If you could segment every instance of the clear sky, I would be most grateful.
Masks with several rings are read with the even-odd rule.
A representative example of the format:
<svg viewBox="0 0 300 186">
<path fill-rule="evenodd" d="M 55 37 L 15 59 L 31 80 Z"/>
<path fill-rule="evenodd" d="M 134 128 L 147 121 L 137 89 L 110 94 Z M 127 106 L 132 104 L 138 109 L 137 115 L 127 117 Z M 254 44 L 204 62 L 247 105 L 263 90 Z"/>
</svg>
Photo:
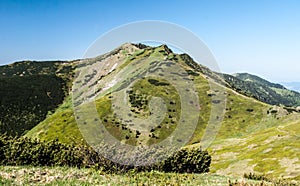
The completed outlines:
<svg viewBox="0 0 300 186">
<path fill-rule="evenodd" d="M 86 50 L 99 36 L 116 27 L 133 21 L 152 20 L 162 20 L 178 24 L 192 31 L 204 41 L 214 54 L 222 71 L 227 73 L 244 72 L 249 72 L 275 82 L 286 81 L 300 81 L 300 0 L 289 0 L 285 1 L 279 0 L 189 0 L 173 0 L 167 1 L 159 0 L 117 1 L 111 0 L 103 1 L 49 0 L 16 0 L 12 1 L 2 0 L 0 4 L 0 64 L 5 64 L 20 60 L 39 60 L 74 59 L 81 58 Z"/>
</svg>

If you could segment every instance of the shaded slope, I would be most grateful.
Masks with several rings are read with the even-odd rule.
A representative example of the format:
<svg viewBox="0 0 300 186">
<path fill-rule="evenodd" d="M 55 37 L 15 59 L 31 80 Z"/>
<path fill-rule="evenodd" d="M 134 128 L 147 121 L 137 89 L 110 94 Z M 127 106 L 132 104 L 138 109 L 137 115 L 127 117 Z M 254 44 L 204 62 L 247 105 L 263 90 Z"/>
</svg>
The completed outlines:
<svg viewBox="0 0 300 186">
<path fill-rule="evenodd" d="M 68 93 L 68 78 L 66 74 L 61 76 L 56 73 L 63 69 L 61 66 L 62 62 L 52 61 L 54 62 L 38 62 L 26 61 L 24 62 L 20 62 L 0 67 L 0 133 L 7 133 L 11 135 L 20 135 L 26 132 L 45 119 L 48 112 L 53 111 L 58 105 L 62 103 L 65 97 Z"/>
<path fill-rule="evenodd" d="M 267 86 L 271 88 L 286 89 L 285 87 L 279 84 L 273 83 L 266 80 L 257 76 L 251 74 L 245 73 L 236 73 L 232 75 L 240 79 L 245 81 L 257 83 L 258 84 Z"/>
<path fill-rule="evenodd" d="M 300 93 L 286 89 L 285 87 L 279 84 L 275 84 L 267 81 L 257 76 L 245 73 L 240 73 L 242 74 L 237 74 L 231 75 L 225 74 L 223 75 L 225 80 L 229 85 L 229 87 L 247 96 L 252 97 L 266 103 L 274 105 L 279 105 L 281 104 L 287 106 L 293 106 L 295 107 L 300 105 Z"/>
</svg>

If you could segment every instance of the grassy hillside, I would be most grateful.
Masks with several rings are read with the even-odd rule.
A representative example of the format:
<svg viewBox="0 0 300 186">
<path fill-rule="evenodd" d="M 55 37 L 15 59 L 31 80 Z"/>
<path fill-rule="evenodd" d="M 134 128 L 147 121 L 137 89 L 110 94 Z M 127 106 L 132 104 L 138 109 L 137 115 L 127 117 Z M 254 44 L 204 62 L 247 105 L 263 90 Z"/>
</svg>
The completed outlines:
<svg viewBox="0 0 300 186">
<path fill-rule="evenodd" d="M 125 125 L 113 113 L 112 101 L 119 96 L 115 90 L 121 90 L 125 85 L 123 80 L 137 77 L 130 70 L 130 65 L 138 64 L 141 59 L 154 57 L 173 61 L 189 72 L 189 77 L 195 84 L 199 99 L 200 113 L 196 129 L 192 137 L 189 141 L 189 145 L 199 145 L 209 121 L 222 121 L 219 131 L 210 149 L 213 159 L 212 170 L 220 174 L 240 175 L 251 172 L 264 173 L 275 177 L 282 176 L 299 180 L 299 170 L 297 174 L 299 162 L 296 158 L 299 154 L 299 146 L 297 134 L 293 132 L 298 130 L 297 122 L 299 115 L 295 111 L 269 105 L 243 95 L 231 89 L 221 86 L 226 83 L 216 74 L 204 67 L 198 66 L 187 55 L 177 55 L 170 52 L 165 46 L 155 48 L 120 48 L 110 54 L 112 60 L 106 60 L 109 64 L 108 69 L 114 66 L 116 70 L 103 70 L 104 74 L 100 80 L 99 87 L 89 94 L 96 97 L 97 114 L 111 134 L 125 143 L 135 145 L 141 143 L 153 144 L 161 141 L 171 134 L 178 124 L 178 111 L 182 108 L 180 104 L 172 105 L 167 103 L 180 103 L 180 99 L 172 85 L 165 82 L 163 78 L 146 78 L 138 80 L 128 91 L 130 111 L 134 117 L 145 118 L 150 117 L 149 102 L 153 96 L 158 96 L 165 100 L 167 112 L 160 125 L 149 132 L 139 134 L 140 131 L 130 129 L 129 124 Z M 83 139 L 75 120 L 71 97 L 68 97 L 62 105 L 42 122 L 25 135 L 45 140 L 58 139 L 63 142 L 70 143 Z M 115 88 L 107 91 L 101 91 L 106 84 L 117 78 L 121 78 L 114 84 Z M 221 112 L 211 113 L 211 108 L 219 106 L 225 106 L 224 120 Z M 97 60 L 90 59 L 87 63 L 80 64 L 83 66 L 97 65 Z M 279 132 L 282 128 L 289 126 L 291 130 L 285 133 Z M 91 75 L 91 81 L 84 84 L 92 83 L 100 79 Z M 221 95 L 226 95 L 226 102 L 219 100 Z M 273 139 L 272 143 L 264 143 L 268 138 Z M 270 162 L 274 167 L 267 168 Z M 120 76 L 116 74 L 123 73 L 127 75 Z M 249 82 L 235 78 L 240 82 Z M 283 165 L 291 160 L 291 164 Z M 287 140 L 283 144 L 283 139 Z M 95 92 L 99 93 L 97 97 Z M 275 168 L 281 166 L 283 168 Z"/>
<path fill-rule="evenodd" d="M 236 172 L 244 173 L 245 172 L 260 172 L 272 177 L 276 177 L 291 178 L 299 180 L 300 178 L 300 163 L 299 159 L 300 155 L 299 133 L 300 127 L 300 117 L 297 113 L 287 116 L 278 119 L 274 119 L 267 122 L 263 121 L 260 123 L 265 125 L 269 123 L 269 127 L 252 133 L 250 135 L 237 138 L 228 138 L 224 140 L 218 140 L 210 147 L 213 158 L 212 167 L 212 171 L 221 174 L 236 174 Z"/>
<path fill-rule="evenodd" d="M 59 107 L 54 113 L 50 115 L 43 121 L 38 125 L 31 130 L 26 133 L 26 136 L 37 138 L 48 141 L 55 139 L 57 139 L 62 142 L 67 143 L 71 143 L 80 141 L 84 138 L 82 136 L 75 120 L 71 99 L 71 97 L 68 97 L 63 104 L 59 106 Z"/>
<path fill-rule="evenodd" d="M 222 88 L 224 92 L 219 92 L 218 88 L 215 90 L 211 90 L 207 77 L 199 72 L 193 72 L 195 73 L 189 76 L 192 77 L 198 94 L 201 111 L 199 118 L 198 126 L 191 143 L 199 142 L 210 117 L 212 105 L 225 104 L 218 100 L 218 94 L 226 94 L 227 98 L 226 106 L 226 112 L 223 127 L 220 133 L 220 138 L 226 138 L 232 136 L 236 136 L 248 134 L 246 130 L 247 127 L 252 126 L 259 122 L 263 117 L 263 113 L 267 111 L 268 107 L 267 105 L 253 99 L 238 94 L 227 88 Z M 144 117 L 149 116 L 149 109 L 146 101 L 149 101 L 153 95 L 158 95 L 167 101 L 164 102 L 168 103 L 172 100 L 177 103 L 180 103 L 179 97 L 175 93 L 174 87 L 170 85 L 156 85 L 150 81 L 153 80 L 155 83 L 164 81 L 157 79 L 147 79 L 142 79 L 134 84 L 129 95 L 132 108 L 136 114 L 143 114 Z M 59 109 L 33 130 L 28 133 L 28 136 L 34 135 L 43 138 L 50 135 L 51 131 L 55 134 L 56 132 L 60 133 L 60 127 L 52 131 L 52 128 L 57 125 L 63 126 L 66 125 L 71 126 L 71 123 L 75 121 L 70 112 L 72 112 L 72 108 L 71 99 L 66 99 L 68 100 L 60 107 L 64 109 Z M 112 92 L 97 99 L 96 103 L 99 116 L 108 123 L 108 128 L 120 122 L 113 118 L 113 112 L 111 106 L 111 99 L 116 93 Z M 145 55 L 152 55 L 164 57 L 166 54 L 162 48 L 155 49 L 152 49 L 136 56 L 129 55 L 127 62 L 133 64 L 143 57 Z M 169 103 L 168 107 L 169 111 L 166 113 L 171 116 L 163 121 L 166 125 L 162 125 L 161 132 L 166 132 L 166 127 L 172 120 L 176 121 L 178 116 L 176 115 L 180 108 L 180 104 L 173 108 Z M 177 62 L 183 66 L 186 70 L 192 70 L 189 66 L 185 65 L 185 62 L 181 56 L 172 54 L 173 59 L 177 59 Z M 119 72 L 116 70 L 101 80 L 109 79 Z M 36 132 L 43 127 L 43 129 L 48 128 L 49 132 L 47 134 L 43 132 Z M 135 104 L 141 101 L 146 103 L 139 105 Z M 65 136 L 55 135 L 60 139 Z M 74 138 L 78 137 L 77 133 L 74 133 Z M 220 87 L 220 86 L 214 83 L 215 87 Z M 172 92 L 171 96 L 168 92 Z M 72 125 L 75 129 L 76 127 Z"/>
</svg>

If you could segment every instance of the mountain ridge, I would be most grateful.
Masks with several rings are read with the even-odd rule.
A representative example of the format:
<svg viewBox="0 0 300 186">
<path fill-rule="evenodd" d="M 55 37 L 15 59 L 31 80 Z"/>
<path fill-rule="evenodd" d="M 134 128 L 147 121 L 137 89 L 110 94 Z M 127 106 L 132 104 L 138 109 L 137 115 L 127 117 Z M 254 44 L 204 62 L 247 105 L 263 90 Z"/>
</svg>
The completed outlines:
<svg viewBox="0 0 300 186">
<path fill-rule="evenodd" d="M 223 74 L 224 79 L 228 83 L 230 87 L 239 92 L 247 96 L 252 97 L 263 102 L 273 105 L 284 105 L 288 107 L 296 107 L 300 105 L 300 93 L 287 89 L 282 85 L 276 83 L 272 83 L 257 76 L 246 73 L 239 73 L 231 75 L 227 74 Z"/>
<path fill-rule="evenodd" d="M 0 66 L 0 79 L 2 82 L 14 79 L 20 79 L 36 75 L 43 76 L 47 76 L 51 75 L 54 79 L 58 79 L 61 83 L 62 88 L 60 88 L 63 95 L 58 103 L 57 103 L 49 109 L 43 112 L 43 117 L 29 126 L 34 126 L 43 120 L 46 116 L 48 112 L 53 112 L 70 93 L 72 88 L 72 83 L 74 76 L 74 70 L 80 66 L 82 62 L 91 63 L 99 62 L 109 56 L 109 60 L 122 62 L 121 66 L 126 64 L 125 57 L 127 61 L 134 60 L 135 52 L 153 48 L 143 44 L 138 44 L 126 43 L 108 53 L 97 57 L 80 60 L 64 61 L 47 61 L 43 62 L 33 61 L 22 61 L 13 63 L 8 65 Z M 251 97 L 263 102 L 274 105 L 299 106 L 296 104 L 300 103 L 300 94 L 289 90 L 279 84 L 275 84 L 256 76 L 246 73 L 231 75 L 212 72 L 209 68 L 197 63 L 187 54 L 179 54 L 177 58 L 182 59 L 186 65 L 193 69 L 194 72 L 200 73 L 213 80 L 246 96 Z M 282 99 L 282 95 L 278 95 L 274 89 L 271 88 L 276 88 L 281 89 L 289 93 L 292 93 L 299 97 L 296 103 L 288 99 Z M 164 51 L 166 55 L 171 55 L 167 59 L 171 59 L 176 58 L 171 49 L 168 48 L 166 44 L 155 48 L 160 48 L 160 52 Z M 51 96 L 47 95 L 52 91 L 46 91 L 46 96 L 52 100 Z M 32 127 L 25 127 L 26 129 L 21 132 L 16 132 L 21 134 Z M 264 87 L 263 92 L 259 92 L 262 85 Z M 110 65 L 115 69 L 110 69 L 112 71 L 117 68 L 117 66 Z M 2 96 L 2 104 L 5 100 L 5 96 Z M 18 122 L 12 121 L 13 125 Z M 249 89 L 249 87 L 254 87 L 253 89 Z M 122 55 L 119 51 L 123 51 Z M 127 50 L 127 54 L 123 52 Z M 189 73 L 194 74 L 190 70 Z M 20 117 L 24 117 L 22 113 Z M 296 111 L 296 108 L 291 110 Z M 1 118 L 4 118 L 4 113 Z M 1 123 L 6 122 L 2 120 Z M 6 131 L 3 128 L 2 131 Z"/>
<path fill-rule="evenodd" d="M 259 76 L 248 73 L 233 73 L 235 74 L 231 74 L 234 76 L 245 81 L 256 82 L 256 83 L 266 85 L 270 87 L 278 88 L 283 89 L 287 89 L 284 86 L 278 83 L 273 83 L 260 77 Z"/>
<path fill-rule="evenodd" d="M 137 78 L 137 82 L 128 89 L 128 105 L 133 116 L 144 118 L 150 116 L 149 101 L 154 96 L 160 95 L 165 101 L 167 108 L 166 116 L 161 124 L 147 132 L 143 132 L 129 129 L 130 121 L 123 123 L 114 115 L 112 101 L 117 95 L 118 90 L 123 89 L 126 84 L 122 81 L 112 83 L 120 72 L 124 73 L 123 80 L 135 78 L 136 74 L 126 74 L 130 68 L 149 58 L 171 61 L 179 65 L 186 71 L 186 76 L 194 83 L 199 99 L 199 103 L 201 108 L 196 128 L 187 146 L 199 145 L 211 118 L 215 122 L 222 122 L 218 132 L 209 149 L 213 156 L 213 165 L 212 170 L 217 173 L 238 175 L 243 168 L 249 166 L 247 170 L 262 173 L 267 162 L 261 162 L 256 156 L 263 159 L 268 157 L 261 155 L 257 155 L 258 149 L 264 151 L 269 156 L 275 156 L 271 163 L 277 166 L 274 173 L 266 172 L 270 175 L 288 177 L 300 179 L 300 175 L 296 173 L 291 169 L 286 169 L 280 162 L 286 161 L 280 150 L 284 151 L 286 156 L 293 160 L 300 154 L 294 150 L 298 147 L 296 133 L 289 133 L 298 130 L 298 113 L 296 109 L 292 109 L 282 106 L 273 106 L 253 97 L 253 91 L 246 86 L 254 86 L 258 87 L 263 85 L 261 84 L 245 81 L 232 75 L 218 74 L 199 64 L 186 54 L 175 54 L 163 45 L 156 47 L 150 47 L 143 45 L 125 44 L 106 54 L 92 58 L 67 62 L 57 62 L 55 68 L 49 68 L 39 67 L 40 63 L 28 63 L 25 69 L 32 69 L 31 71 L 41 75 L 48 69 L 53 78 L 58 78 L 62 81 L 64 86 L 57 89 L 64 93 L 59 103 L 54 104 L 54 108 L 46 110 L 41 120 L 28 128 L 22 129 L 25 136 L 48 141 L 56 139 L 65 143 L 75 143 L 84 139 L 79 129 L 74 112 L 72 84 L 76 82 L 77 73 L 75 68 L 85 68 L 89 69 L 82 80 L 87 82 L 78 82 L 78 85 L 96 85 L 94 94 L 106 88 L 112 90 L 99 95 L 93 94 L 98 115 L 109 132 L 122 142 L 133 145 L 141 143 L 156 143 L 166 138 L 174 129 L 179 119 L 180 103 L 180 98 L 173 87 L 161 77 L 152 78 Z M 18 66 L 11 73 L 13 78 L 26 78 L 28 71 L 22 76 L 24 68 Z M 224 117 L 220 112 L 214 113 L 210 110 L 217 105 L 224 105 Z M 43 89 L 38 93 L 47 96 L 51 101 L 52 94 L 47 95 Z M 258 148 L 247 148 L 252 144 L 264 144 Z M 289 129 L 294 129 L 287 134 L 281 131 Z M 226 95 L 226 100 L 219 99 L 221 95 Z M 15 86 L 15 92 L 23 92 Z M 298 166 L 297 161 L 289 167 Z M 287 141 L 282 145 L 282 136 Z M 265 85 L 266 90 L 275 91 Z M 234 143 L 231 141 L 244 142 L 239 144 Z M 15 95 L 12 90 L 9 95 Z M 272 145 L 266 142 L 272 140 Z M 7 77 L 0 77 L 4 81 Z M 16 119 L 11 126 L 18 121 Z"/>
</svg>

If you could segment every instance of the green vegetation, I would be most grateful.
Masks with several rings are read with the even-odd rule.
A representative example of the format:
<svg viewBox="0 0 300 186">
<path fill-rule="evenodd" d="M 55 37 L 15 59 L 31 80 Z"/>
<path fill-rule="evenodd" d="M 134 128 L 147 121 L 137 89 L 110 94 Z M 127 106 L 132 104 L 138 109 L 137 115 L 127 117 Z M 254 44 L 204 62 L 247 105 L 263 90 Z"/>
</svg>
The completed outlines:
<svg viewBox="0 0 300 186">
<path fill-rule="evenodd" d="M 53 111 L 57 106 L 63 102 L 65 96 L 63 91 L 64 85 L 63 80 L 53 75 L 30 75 L 32 76 L 23 77 L 15 76 L 17 77 L 0 78 L 0 84 L 1 88 L 0 95 L 0 134 L 5 132 L 12 135 L 21 135 L 32 128 L 45 119 L 48 112 Z"/>
<path fill-rule="evenodd" d="M 49 141 L 53 140 L 57 140 L 64 143 L 69 144 L 81 142 L 83 138 L 78 127 L 76 122 L 75 119 L 72 107 L 71 96 L 67 97 L 63 104 L 59 106 L 53 114 L 49 114 L 45 120 L 28 132 L 27 131 L 26 136 L 28 136 L 32 138 L 37 138 L 41 140 Z"/>
<path fill-rule="evenodd" d="M 212 167 L 212 172 L 215 172 L 219 174 L 233 174 L 237 172 L 243 173 L 248 172 L 264 173 L 267 177 L 275 177 L 292 178 L 298 180 L 300 179 L 299 168 L 300 145 L 297 141 L 299 140 L 299 133 L 296 132 L 300 130 L 299 119 L 299 114 L 293 114 L 280 118 L 279 120 L 275 119 L 269 123 L 274 125 L 270 126 L 252 133 L 247 136 L 232 138 L 228 138 L 224 140 L 216 140 L 210 148 L 211 149 L 210 153 L 213 154 Z M 267 125 L 267 121 L 263 121 L 259 124 Z M 275 122 L 279 123 L 277 126 Z"/>
<path fill-rule="evenodd" d="M 161 125 L 154 127 L 147 133 L 142 134 L 137 130 L 131 130 L 130 126 L 134 124 L 134 123 L 128 121 L 127 125 L 122 124 L 121 118 L 119 118 L 113 114 L 114 112 L 111 106 L 112 104 L 110 100 L 119 95 L 113 93 L 108 96 L 101 98 L 96 101 L 96 104 L 99 116 L 107 130 L 114 136 L 120 140 L 125 140 L 129 144 L 133 145 L 137 145 L 141 143 L 152 144 L 159 142 L 163 140 L 171 133 L 172 133 L 177 124 L 179 117 L 178 112 L 175 111 L 180 109 L 180 104 L 179 97 L 174 87 L 170 86 L 166 86 L 165 82 L 161 80 L 145 78 L 137 82 L 128 92 L 129 99 L 130 105 L 130 113 L 121 113 L 124 114 L 133 115 L 131 117 L 146 118 L 152 115 L 148 105 L 148 101 L 152 99 L 153 96 L 159 97 L 163 99 L 167 106 L 168 113 L 162 120 Z M 168 94 L 172 91 L 172 95 Z"/>
<path fill-rule="evenodd" d="M 252 180 L 256 180 L 265 181 L 267 183 L 272 183 L 272 185 L 279 185 L 294 186 L 298 185 L 298 183 L 294 181 L 290 181 L 285 179 L 274 179 L 264 176 L 266 175 L 251 173 L 251 172 L 247 174 L 247 173 L 244 174 L 244 178 Z M 262 183 L 264 183 L 263 181 Z"/>
<path fill-rule="evenodd" d="M 96 85 L 95 89 L 89 94 L 90 98 L 94 98 L 98 117 L 110 133 L 122 142 L 132 145 L 153 144 L 166 139 L 178 125 L 181 107 L 180 96 L 174 86 L 164 78 L 165 73 L 159 73 L 159 77 L 151 77 L 141 78 L 141 71 L 134 71 L 133 67 L 138 64 L 140 68 L 145 68 L 141 62 L 157 65 L 165 59 L 176 63 L 186 70 L 187 74 L 181 75 L 194 83 L 199 99 L 200 113 L 196 129 L 186 148 L 189 158 L 179 154 L 171 164 L 182 170 L 169 170 L 177 172 L 190 172 L 183 164 L 193 168 L 192 172 L 197 172 L 193 164 L 184 160 L 195 161 L 194 147 L 199 149 L 203 135 L 210 120 L 223 122 L 220 129 L 208 150 L 211 155 L 211 171 L 218 174 L 238 176 L 252 172 L 256 175 L 263 174 L 269 178 L 282 178 L 300 180 L 299 127 L 300 115 L 298 110 L 292 106 L 299 106 L 300 94 L 286 89 L 280 85 L 271 83 L 255 76 L 247 74 L 239 74 L 234 76 L 218 74 L 203 66 L 196 63 L 191 57 L 186 54 L 176 55 L 164 45 L 154 48 L 141 45 L 134 45 L 126 44 L 108 54 L 92 59 L 69 62 L 24 62 L 0 67 L 1 102 L 0 133 L 17 134 L 22 134 L 33 139 L 37 138 L 47 144 L 57 140 L 64 145 L 84 144 L 83 139 L 76 121 L 73 108 L 71 88 L 73 80 L 75 67 L 86 67 L 96 65 L 92 72 L 85 77 L 83 84 L 88 92 L 90 86 Z M 121 115 L 125 114 L 138 119 L 144 119 L 149 117 L 153 114 L 150 108 L 151 99 L 159 96 L 164 102 L 167 109 L 160 125 L 153 127 L 148 132 L 140 131 L 133 127 L 131 121 L 125 122 L 114 113 L 115 109 L 113 102 L 115 98 L 124 98 L 117 93 L 121 90 L 127 90 L 129 110 L 122 110 Z M 184 179 L 183 184 L 196 183 L 200 185 L 204 182 L 219 184 L 216 179 L 221 179 L 220 184 L 238 185 L 242 183 L 233 179 L 229 184 L 224 178 L 209 173 L 207 181 L 202 175 L 196 175 L 202 182 L 195 181 L 189 174 L 186 180 L 183 174 L 178 174 L 179 179 Z M 173 184 L 175 178 L 170 178 L 176 174 L 168 174 L 156 172 L 159 176 L 155 182 L 159 185 L 162 181 Z M 126 184 L 132 182 L 123 175 L 109 175 L 103 173 L 104 177 L 114 179 L 122 178 Z M 220 105 L 227 105 L 224 109 L 224 119 L 221 112 L 211 113 L 211 108 Z M 97 72 L 99 61 L 104 61 L 110 66 L 102 72 Z M 137 173 L 135 183 L 145 180 L 149 173 Z M 203 172 L 208 172 L 208 167 L 202 167 Z M 222 95 L 226 95 L 226 100 L 219 99 Z M 96 183 L 108 183 L 97 180 L 92 180 Z M 62 185 L 69 181 L 61 180 Z M 138 80 L 134 84 L 130 84 L 133 80 Z M 102 166 L 98 165 L 94 169 L 98 169 Z M 0 179 L 0 183 L 4 181 L 12 181 Z M 210 177 L 217 182 L 211 182 Z M 73 184 L 79 184 L 75 180 Z M 278 106 L 268 105 L 273 104 Z"/>
<path fill-rule="evenodd" d="M 239 92 L 247 96 L 252 97 L 266 103 L 274 105 L 279 105 L 281 104 L 287 106 L 295 106 L 295 107 L 300 105 L 300 93 L 286 89 L 286 88 L 279 84 L 275 84 L 267 81 L 259 77 L 249 74 L 245 73 L 241 73 L 239 74 L 229 75 L 225 74 L 223 75 L 230 88 L 232 88 L 238 92 Z"/>
<path fill-rule="evenodd" d="M 6 133 L 12 135 L 22 135 L 44 120 L 49 112 L 54 112 L 58 105 L 62 103 L 68 93 L 68 88 L 70 79 L 70 72 L 66 73 L 66 68 L 61 65 L 62 62 L 36 62 L 27 61 L 23 62 L 20 62 L 0 67 L 0 84 L 1 88 L 0 93 L 0 134 Z M 60 74 L 64 72 L 64 76 Z"/>
<path fill-rule="evenodd" d="M 220 94 L 226 94 L 226 110 L 222 124 L 217 136 L 213 144 L 209 149 L 213 155 L 212 171 L 220 173 L 228 173 L 225 171 L 220 171 L 229 169 L 231 164 L 241 162 L 240 165 L 251 165 L 242 161 L 252 156 L 253 162 L 261 160 L 254 154 L 260 150 L 252 151 L 245 150 L 253 142 L 249 142 L 248 146 L 241 146 L 244 143 L 229 143 L 228 141 L 234 141 L 238 142 L 247 138 L 261 137 L 256 139 L 255 143 L 260 144 L 266 139 L 262 137 L 265 130 L 275 129 L 283 122 L 285 118 L 290 118 L 292 114 L 298 115 L 293 111 L 288 112 L 285 108 L 279 107 L 273 107 L 258 101 L 252 98 L 246 97 L 228 88 L 221 92 L 217 90 L 211 90 L 207 77 L 217 82 L 221 82 L 217 75 L 205 67 L 199 66 L 186 55 L 172 55 L 172 57 L 188 71 L 189 78 L 193 79 L 198 95 L 201 108 L 197 127 L 190 144 L 198 145 L 201 140 L 210 117 L 210 111 L 213 104 L 222 104 L 216 100 Z M 116 118 L 113 113 L 111 100 L 118 95 L 113 92 L 109 94 L 96 99 L 96 104 L 99 117 L 113 136 L 129 144 L 137 144 L 141 142 L 155 143 L 165 138 L 168 134 L 172 132 L 172 127 L 177 125 L 177 123 L 170 125 L 172 121 L 178 120 L 178 111 L 180 111 L 180 104 L 175 105 L 167 105 L 167 115 L 163 120 L 162 125 L 155 129 L 151 130 L 149 134 L 140 135 L 136 131 L 132 131 L 126 126 L 121 125 L 121 121 Z M 37 137 L 44 140 L 58 139 L 63 142 L 70 143 L 80 141 L 82 137 L 79 131 L 73 115 L 72 105 L 70 97 L 57 111 L 25 135 L 31 137 Z M 162 79 L 152 78 L 139 80 L 133 85 L 128 94 L 131 112 L 138 117 L 144 118 L 149 116 L 149 112 L 148 102 L 153 95 L 163 98 L 167 104 L 172 100 L 177 103 L 180 102 L 175 90 Z M 155 49 L 149 48 L 136 53 L 126 60 L 126 65 L 133 64 L 146 56 L 149 57 L 153 56 L 161 58 L 168 54 L 162 46 Z M 263 173 L 266 171 L 267 167 L 265 163 L 257 163 L 255 171 Z M 286 175 L 291 174 L 284 169 L 278 169 L 274 176 Z M 240 175 L 244 174 L 238 169 L 233 169 L 227 174 Z M 102 78 L 103 80 L 112 78 L 117 71 L 116 71 Z M 284 146 L 279 143 L 275 143 L 273 149 L 279 149 Z M 264 136 L 270 137 L 270 132 Z M 241 156 L 236 156 L 232 153 L 237 153 Z M 283 153 L 277 156 L 283 158 Z M 128 79 L 132 76 L 127 73 Z M 125 68 L 124 64 L 119 67 Z M 291 143 L 296 139 L 291 139 Z M 237 144 L 241 147 L 237 148 Z M 241 151 L 244 147 L 245 151 Z M 117 84 L 116 86 L 123 86 Z"/>
<path fill-rule="evenodd" d="M 18 166 L 22 165 L 41 166 L 66 166 L 83 168 L 90 167 L 111 173 L 127 172 L 131 170 L 140 171 L 149 171 L 156 170 L 165 172 L 192 173 L 204 173 L 209 171 L 211 160 L 211 158 L 207 151 L 203 151 L 199 148 L 184 148 L 158 163 L 143 166 L 123 165 L 105 158 L 86 145 L 82 144 L 76 144 L 68 145 L 55 141 L 44 142 L 36 139 L 32 139 L 24 137 L 19 138 L 2 135 L 0 138 L 0 165 L 11 165 Z M 104 151 L 117 151 L 114 146 L 109 146 L 105 144 L 100 144 L 95 148 Z M 157 153 L 151 150 L 145 149 L 143 153 L 145 157 L 157 158 Z M 155 151 L 165 153 L 167 149 L 158 149 Z"/>
<path fill-rule="evenodd" d="M 0 166 L 0 184 L 5 185 L 46 185 L 50 186 L 59 185 L 85 185 L 90 186 L 99 185 L 112 185 L 116 186 L 131 185 L 143 185 L 147 186 L 156 185 L 160 186 L 167 185 L 174 186 L 185 185 L 195 186 L 193 185 L 202 186 L 220 185 L 229 186 L 235 185 L 252 186 L 276 186 L 268 181 L 257 181 L 240 177 L 221 176 L 219 175 L 207 173 L 203 174 L 190 174 L 168 173 L 164 173 L 156 171 L 144 172 L 138 172 L 132 171 L 127 173 L 117 174 L 109 174 L 102 171 L 82 168 L 83 169 L 64 167 L 42 167 L 20 166 Z M 275 184 L 277 186 L 283 186 L 288 184 Z"/>
</svg>

